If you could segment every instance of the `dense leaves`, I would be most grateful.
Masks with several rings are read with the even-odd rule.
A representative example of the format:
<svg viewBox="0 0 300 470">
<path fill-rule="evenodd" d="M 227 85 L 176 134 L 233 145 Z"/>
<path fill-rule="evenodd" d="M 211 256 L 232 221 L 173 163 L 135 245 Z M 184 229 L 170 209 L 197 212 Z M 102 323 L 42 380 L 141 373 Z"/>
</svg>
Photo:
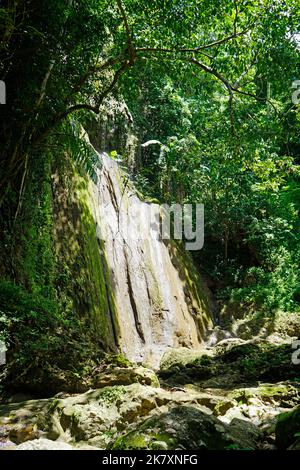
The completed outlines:
<svg viewBox="0 0 300 470">
<path fill-rule="evenodd" d="M 195 258 L 201 268 L 210 274 L 222 297 L 229 296 L 268 310 L 298 308 L 299 298 L 299 106 L 292 102 L 293 82 L 299 78 L 299 0 L 214 0 L 162 0 L 144 1 L 130 0 L 52 1 L 19 0 L 2 2 L 0 11 L 1 19 L 0 78 L 6 81 L 8 104 L 1 107 L 1 129 L 0 202 L 3 213 L 1 221 L 7 235 L 22 211 L 23 195 L 34 167 L 44 168 L 43 155 L 72 153 L 75 159 L 82 159 L 87 172 L 93 172 L 94 153 L 80 141 L 81 131 L 80 123 L 86 123 L 93 112 L 99 115 L 106 98 L 114 94 L 116 99 L 125 101 L 133 130 L 141 144 L 148 141 L 158 141 L 138 152 L 132 168 L 134 178 L 145 193 L 164 202 L 203 202 L 205 206 L 205 248 Z M 126 149 L 114 149 L 121 155 Z"/>
</svg>

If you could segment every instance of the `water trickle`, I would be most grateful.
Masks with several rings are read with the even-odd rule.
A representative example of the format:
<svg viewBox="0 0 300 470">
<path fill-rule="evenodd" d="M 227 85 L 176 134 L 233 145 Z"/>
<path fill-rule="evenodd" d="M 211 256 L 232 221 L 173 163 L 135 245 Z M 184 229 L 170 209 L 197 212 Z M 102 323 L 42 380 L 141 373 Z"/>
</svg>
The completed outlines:
<svg viewBox="0 0 300 470">
<path fill-rule="evenodd" d="M 102 167 L 98 172 L 98 182 L 91 187 L 94 216 L 97 228 L 97 236 L 104 241 L 104 247 L 117 311 L 120 330 L 120 346 L 124 354 L 131 360 L 148 363 L 154 367 L 158 366 L 160 358 L 168 348 L 184 347 L 195 348 L 200 347 L 206 330 L 211 328 L 211 321 L 205 296 L 201 289 L 201 280 L 195 271 L 188 254 L 171 240 L 167 243 L 159 239 L 149 238 L 145 232 L 145 225 L 139 221 L 136 215 L 139 210 L 146 210 L 149 204 L 139 199 L 116 162 L 111 159 L 105 154 L 101 154 Z M 119 224 L 124 214 L 130 223 L 131 236 L 124 237 Z"/>
</svg>

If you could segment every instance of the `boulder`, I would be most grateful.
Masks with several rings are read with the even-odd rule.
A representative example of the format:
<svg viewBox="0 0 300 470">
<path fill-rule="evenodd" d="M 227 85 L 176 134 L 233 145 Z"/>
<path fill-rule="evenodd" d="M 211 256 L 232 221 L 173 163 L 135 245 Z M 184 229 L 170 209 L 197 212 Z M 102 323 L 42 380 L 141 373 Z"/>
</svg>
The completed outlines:
<svg viewBox="0 0 300 470">
<path fill-rule="evenodd" d="M 191 450 L 208 450 L 241 449 L 255 449 L 256 441 L 260 436 L 259 431 L 255 432 L 253 426 L 239 424 L 239 431 L 237 422 L 233 428 L 218 420 L 215 416 L 206 414 L 196 405 L 185 405 L 183 406 L 175 407 L 166 412 L 147 419 L 133 430 L 119 437 L 111 447 L 114 450 L 145 449 L 155 449 L 174 450 L 178 449 Z"/>
<path fill-rule="evenodd" d="M 184 353 L 182 361 L 179 354 L 167 356 L 163 360 L 159 375 L 165 384 L 180 385 L 196 383 L 204 388 L 221 388 L 225 389 L 234 388 L 240 385 L 246 386 L 261 381 L 267 381 L 272 383 L 292 379 L 298 375 L 299 366 L 291 363 L 292 346 L 290 341 L 284 341 L 280 343 L 258 338 L 247 341 L 236 338 L 231 338 L 221 341 L 213 348 L 192 354 Z"/>
<path fill-rule="evenodd" d="M 49 406 L 44 428 L 49 438 L 66 440 L 70 438 L 72 442 L 85 442 L 100 448 L 106 448 L 110 441 L 115 438 L 116 433 L 124 431 L 152 414 L 156 414 L 177 404 L 199 403 L 208 403 L 209 398 L 200 394 L 189 394 L 182 391 L 174 391 L 138 384 L 132 384 L 127 386 L 112 386 L 97 390 L 92 390 L 83 394 L 59 399 L 53 399 Z M 210 415 L 211 410 L 204 405 L 199 407 Z"/>
<path fill-rule="evenodd" d="M 258 444 L 263 438 L 263 432 L 255 425 L 251 421 L 243 419 L 235 418 L 231 420 L 229 425 L 231 434 L 239 441 L 243 442 L 247 449 L 248 448 L 253 449 L 257 448 Z"/>
<path fill-rule="evenodd" d="M 276 445 L 278 449 L 286 449 L 293 445 L 297 445 L 296 442 L 299 441 L 300 433 L 300 404 L 290 411 L 285 413 L 281 413 L 278 417 L 275 430 L 276 438 Z"/>
<path fill-rule="evenodd" d="M 25 442 L 15 447 L 14 450 L 69 450 L 74 450 L 73 446 L 65 442 L 57 441 L 53 441 L 48 439 L 42 438 Z"/>
<path fill-rule="evenodd" d="M 181 348 L 173 348 L 168 350 L 163 356 L 160 363 L 160 370 L 162 371 L 167 370 L 174 367 L 183 367 L 187 364 L 192 362 L 200 358 L 204 355 L 211 354 L 207 349 L 191 349 L 183 347 Z"/>
<path fill-rule="evenodd" d="M 157 377 L 153 370 L 140 366 L 135 366 L 133 365 L 125 368 L 123 367 L 118 367 L 111 365 L 104 370 L 98 372 L 96 369 L 95 373 L 92 379 L 92 387 L 97 389 L 102 388 L 108 386 L 119 385 L 123 386 L 128 385 L 135 383 L 139 383 L 143 385 L 147 385 L 157 387 L 159 387 L 159 382 Z"/>
<path fill-rule="evenodd" d="M 208 331 L 207 334 L 208 339 L 206 343 L 206 347 L 212 347 L 221 342 L 237 339 L 233 333 L 218 326 Z"/>
</svg>

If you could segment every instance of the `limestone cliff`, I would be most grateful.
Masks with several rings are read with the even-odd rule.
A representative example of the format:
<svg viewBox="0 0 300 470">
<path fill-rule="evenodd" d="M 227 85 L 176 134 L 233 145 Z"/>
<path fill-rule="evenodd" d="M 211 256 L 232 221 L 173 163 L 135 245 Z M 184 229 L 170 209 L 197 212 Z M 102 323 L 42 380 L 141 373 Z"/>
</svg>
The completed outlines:
<svg viewBox="0 0 300 470">
<path fill-rule="evenodd" d="M 191 348 L 199 347 L 205 335 L 205 331 L 211 327 L 208 303 L 202 286 L 202 282 L 194 267 L 188 254 L 174 242 L 165 243 L 159 240 L 135 237 L 124 240 L 114 232 L 120 217 L 120 210 L 126 211 L 134 230 L 141 231 L 130 213 L 130 207 L 148 204 L 139 199 L 131 185 L 127 184 L 118 164 L 105 154 L 101 154 L 102 168 L 97 170 L 97 182 L 85 180 L 86 188 L 77 189 L 82 203 L 85 207 L 84 212 L 72 221 L 73 229 L 68 228 L 70 235 L 63 238 L 78 251 L 77 256 L 85 258 L 86 268 L 81 267 L 78 275 L 87 275 L 79 303 L 90 301 L 90 307 L 93 312 L 98 311 L 96 317 L 103 326 L 102 332 L 111 342 L 110 346 L 119 348 L 126 357 L 137 362 L 145 362 L 153 366 L 157 366 L 162 355 L 168 348 L 183 346 Z M 74 231 L 77 223 L 83 227 L 88 221 L 88 233 L 83 236 L 88 239 L 88 244 L 79 237 L 74 243 Z M 97 272 L 99 276 L 98 282 L 87 283 Z M 60 215 L 57 220 L 69 219 Z M 66 230 L 71 220 L 64 225 Z M 91 224 L 91 215 L 95 223 Z"/>
</svg>

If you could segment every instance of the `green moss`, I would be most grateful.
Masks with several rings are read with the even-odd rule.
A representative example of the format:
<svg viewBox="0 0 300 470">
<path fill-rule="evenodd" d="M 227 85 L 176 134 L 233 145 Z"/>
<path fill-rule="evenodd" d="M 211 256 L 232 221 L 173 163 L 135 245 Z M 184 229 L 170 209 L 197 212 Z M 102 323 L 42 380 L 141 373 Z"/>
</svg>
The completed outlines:
<svg viewBox="0 0 300 470">
<path fill-rule="evenodd" d="M 103 241 L 97 238 L 95 221 L 91 211 L 92 205 L 88 178 L 70 163 L 65 169 L 64 176 L 54 184 L 57 194 L 55 205 L 55 237 L 58 265 L 62 267 L 59 278 L 62 296 L 69 309 L 75 311 L 77 315 L 87 326 L 92 335 L 98 338 L 99 344 L 106 350 L 113 349 L 119 342 L 119 329 L 114 298 L 108 266 L 105 253 Z"/>
<path fill-rule="evenodd" d="M 282 395 L 283 396 L 288 395 L 291 391 L 291 387 L 287 385 L 281 384 L 274 386 L 260 386 L 258 390 L 258 392 L 259 396 L 264 397 L 270 397 L 270 398 Z"/>
<path fill-rule="evenodd" d="M 141 428 L 139 431 L 133 431 L 125 435 L 118 438 L 113 445 L 113 450 L 128 450 L 132 449 L 139 450 L 153 450 L 165 448 L 162 443 L 166 444 L 166 449 L 175 449 L 177 444 L 177 440 L 165 432 L 161 433 L 160 432 L 156 433 L 151 431 L 150 429 L 143 432 Z"/>
<path fill-rule="evenodd" d="M 48 413 L 53 413 L 58 406 L 60 402 L 60 400 L 54 398 L 51 402 L 48 408 Z"/>
<path fill-rule="evenodd" d="M 227 399 L 228 400 L 220 400 L 214 408 L 214 413 L 216 416 L 223 415 L 231 408 L 237 405 L 239 403 L 235 400 L 231 400 L 231 401 Z M 239 404 L 245 403 L 240 401 Z"/>
<path fill-rule="evenodd" d="M 299 405 L 289 412 L 280 414 L 277 419 L 276 430 L 275 429 L 276 437 L 276 444 L 279 449 L 287 449 L 291 445 L 297 440 L 297 435 L 300 431 L 300 405 Z"/>
<path fill-rule="evenodd" d="M 163 433 L 152 434 L 151 437 L 152 442 L 151 443 L 151 448 L 154 449 L 155 449 L 155 443 L 156 441 L 161 442 L 163 442 L 167 444 L 168 449 L 172 449 L 176 448 L 177 440 L 173 437 L 165 432 Z"/>
<path fill-rule="evenodd" d="M 117 439 L 112 448 L 114 450 L 145 450 L 149 449 L 147 438 L 144 436 L 134 432 L 133 432 Z"/>
<path fill-rule="evenodd" d="M 197 357 L 193 363 L 195 365 L 213 365 L 214 361 L 215 360 L 211 357 L 205 354 L 204 354 L 198 358 Z"/>
<path fill-rule="evenodd" d="M 99 396 L 99 400 L 101 400 L 109 404 L 111 403 L 115 403 L 126 394 L 126 388 L 123 386 L 114 386 L 110 387 L 107 387 L 100 392 Z"/>
<path fill-rule="evenodd" d="M 127 368 L 132 366 L 132 362 L 130 361 L 121 354 L 117 354 L 113 355 L 106 355 L 104 361 L 105 363 L 114 365 L 118 367 L 120 367 Z"/>
</svg>

